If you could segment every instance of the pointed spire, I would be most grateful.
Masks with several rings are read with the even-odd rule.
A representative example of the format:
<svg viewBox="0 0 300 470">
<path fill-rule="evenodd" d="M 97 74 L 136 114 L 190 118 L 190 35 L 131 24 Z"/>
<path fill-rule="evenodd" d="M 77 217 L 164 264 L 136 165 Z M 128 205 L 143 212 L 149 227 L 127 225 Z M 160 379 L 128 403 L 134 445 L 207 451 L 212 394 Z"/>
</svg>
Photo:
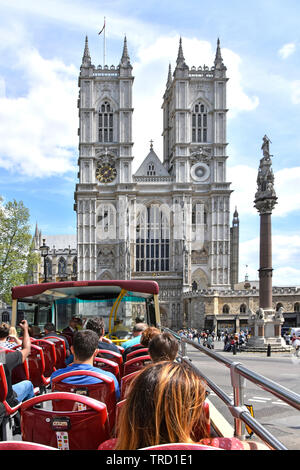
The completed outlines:
<svg viewBox="0 0 300 470">
<path fill-rule="evenodd" d="M 125 34 L 124 41 L 124 43 L 122 56 L 121 58 L 120 65 L 125 66 L 125 67 L 129 65 L 130 65 L 130 58 L 128 52 L 127 43 L 127 39 Z"/>
<path fill-rule="evenodd" d="M 39 237 L 39 234 L 38 225 L 36 221 L 35 233 L 34 237 L 37 238 Z"/>
<path fill-rule="evenodd" d="M 85 45 L 83 57 L 82 62 L 83 65 L 91 65 L 91 60 L 89 48 L 88 43 L 88 36 L 86 36 L 85 41 Z"/>
<path fill-rule="evenodd" d="M 217 42 L 217 46 L 215 59 L 214 64 L 215 64 L 215 68 L 220 68 L 224 67 L 223 61 L 221 53 L 220 43 L 220 39 L 218 38 Z"/>
<path fill-rule="evenodd" d="M 168 89 L 171 84 L 172 82 L 172 74 L 171 67 L 171 63 L 169 63 L 168 76 L 167 83 L 167 87 Z"/>
<path fill-rule="evenodd" d="M 177 62 L 177 66 L 182 66 L 186 65 L 185 63 L 185 59 L 183 54 L 182 43 L 182 39 L 180 36 L 179 45 L 178 54 L 176 64 Z"/>
</svg>

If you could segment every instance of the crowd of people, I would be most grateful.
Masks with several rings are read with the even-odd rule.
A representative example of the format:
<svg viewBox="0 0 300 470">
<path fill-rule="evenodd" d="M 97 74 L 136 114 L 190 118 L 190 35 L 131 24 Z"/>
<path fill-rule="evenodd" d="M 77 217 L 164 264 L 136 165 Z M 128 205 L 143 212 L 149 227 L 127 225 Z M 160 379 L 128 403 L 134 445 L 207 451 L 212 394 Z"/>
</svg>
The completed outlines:
<svg viewBox="0 0 300 470">
<path fill-rule="evenodd" d="M 226 353 L 234 350 L 241 351 L 246 344 L 249 338 L 248 330 L 242 330 L 238 333 L 231 333 L 226 330 L 217 330 L 217 332 L 212 331 L 208 330 L 186 329 L 182 329 L 178 331 L 178 334 L 196 342 L 210 349 L 214 349 L 215 345 L 215 341 L 223 342 L 223 349 Z"/>
<path fill-rule="evenodd" d="M 136 351 L 147 348 L 151 361 L 144 368 L 137 372 L 125 396 L 125 402 L 121 409 L 116 428 L 114 437 L 98 446 L 100 450 L 132 450 L 167 443 L 199 443 L 217 448 L 234 450 L 249 449 L 249 444 L 234 438 L 212 437 L 208 435 L 204 405 L 206 394 L 205 385 L 191 367 L 178 360 L 178 342 L 172 335 L 140 321 L 134 325 L 132 339 L 122 344 L 124 362 L 133 345 Z M 74 330 L 66 342 L 69 352 L 66 361 L 66 367 L 52 373 L 51 380 L 67 371 L 95 370 L 99 373 L 99 368 L 94 368 L 94 359 L 101 349 L 114 351 L 116 347 L 111 341 L 104 337 L 105 326 L 102 318 L 93 318 L 87 322 L 83 328 Z M 30 382 L 11 385 L 11 371 L 26 359 L 30 353 L 31 344 L 27 320 L 23 320 L 20 324 L 22 332 L 22 341 L 11 333 L 7 325 L 0 327 L 0 346 L 12 343 L 20 345 L 20 349 L 7 354 L 11 361 L 6 361 L 5 368 L 9 390 L 8 401 L 12 406 L 33 396 L 33 388 Z M 101 379 L 80 375 L 63 380 L 82 385 L 93 383 Z M 115 376 L 107 371 L 100 370 L 113 378 L 115 384 L 116 400 L 120 400 L 120 386 Z M 45 337 L 55 334 L 60 336 L 49 322 L 44 329 Z M 208 337 L 214 335 L 203 332 L 202 338 Z M 183 331 L 179 334 L 187 334 Z"/>
</svg>

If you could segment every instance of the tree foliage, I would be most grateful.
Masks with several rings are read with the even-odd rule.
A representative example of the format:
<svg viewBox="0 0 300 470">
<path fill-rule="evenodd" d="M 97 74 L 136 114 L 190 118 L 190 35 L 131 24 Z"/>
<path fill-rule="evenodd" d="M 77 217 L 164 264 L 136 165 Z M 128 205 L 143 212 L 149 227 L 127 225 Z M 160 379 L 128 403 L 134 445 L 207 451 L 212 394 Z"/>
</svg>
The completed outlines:
<svg viewBox="0 0 300 470">
<path fill-rule="evenodd" d="M 24 205 L 22 201 L 13 200 L 4 204 L 0 202 L 0 299 L 7 303 L 11 303 L 11 287 L 22 284 L 25 284 L 29 273 L 37 260 L 37 256 L 32 249 L 32 236 L 30 232 L 29 215 L 29 211 Z"/>
</svg>

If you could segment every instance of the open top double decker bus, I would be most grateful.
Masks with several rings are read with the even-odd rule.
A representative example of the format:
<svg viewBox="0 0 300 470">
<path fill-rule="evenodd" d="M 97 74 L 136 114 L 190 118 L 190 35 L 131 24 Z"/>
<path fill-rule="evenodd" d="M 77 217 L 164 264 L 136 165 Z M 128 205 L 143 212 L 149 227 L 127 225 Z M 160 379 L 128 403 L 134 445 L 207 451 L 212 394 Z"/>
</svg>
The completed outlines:
<svg viewBox="0 0 300 470">
<path fill-rule="evenodd" d="M 158 298 L 159 290 L 158 284 L 154 281 L 143 281 L 102 280 L 98 281 L 78 281 L 47 283 L 19 286 L 12 288 L 12 326 L 18 325 L 22 319 L 26 319 L 29 324 L 37 326 L 43 330 L 44 325 L 48 322 L 54 323 L 56 330 L 60 331 L 68 326 L 70 319 L 75 316 L 80 318 L 83 324 L 91 317 L 104 317 L 106 332 L 115 341 L 120 342 L 127 339 L 137 317 L 142 318 L 148 325 L 160 326 L 160 318 Z"/>
</svg>

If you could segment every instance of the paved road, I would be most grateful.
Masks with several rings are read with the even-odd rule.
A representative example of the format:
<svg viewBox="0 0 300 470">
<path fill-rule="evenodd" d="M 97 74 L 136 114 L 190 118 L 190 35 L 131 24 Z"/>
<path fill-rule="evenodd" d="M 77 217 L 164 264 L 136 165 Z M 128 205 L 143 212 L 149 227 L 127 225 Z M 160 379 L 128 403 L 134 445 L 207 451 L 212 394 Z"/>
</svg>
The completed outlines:
<svg viewBox="0 0 300 470">
<path fill-rule="evenodd" d="M 253 405 L 255 418 L 264 426 L 280 441 L 289 449 L 300 449 L 300 412 L 280 400 L 251 382 L 246 380 L 244 403 Z M 236 362 L 239 362 L 249 369 L 276 382 L 294 392 L 300 394 L 300 359 L 295 360 L 290 353 L 271 353 L 271 357 L 267 357 L 265 353 L 250 353 L 242 352 L 235 355 L 223 352 L 223 343 L 215 341 L 215 351 Z M 227 394 L 232 396 L 232 390 L 229 369 L 216 361 L 188 345 L 187 350 L 189 357 L 192 361 L 201 371 L 201 372 L 212 380 L 224 390 Z M 233 420 L 230 413 L 227 408 L 219 398 L 212 392 L 209 397 L 212 402 L 231 424 L 233 424 Z"/>
</svg>

